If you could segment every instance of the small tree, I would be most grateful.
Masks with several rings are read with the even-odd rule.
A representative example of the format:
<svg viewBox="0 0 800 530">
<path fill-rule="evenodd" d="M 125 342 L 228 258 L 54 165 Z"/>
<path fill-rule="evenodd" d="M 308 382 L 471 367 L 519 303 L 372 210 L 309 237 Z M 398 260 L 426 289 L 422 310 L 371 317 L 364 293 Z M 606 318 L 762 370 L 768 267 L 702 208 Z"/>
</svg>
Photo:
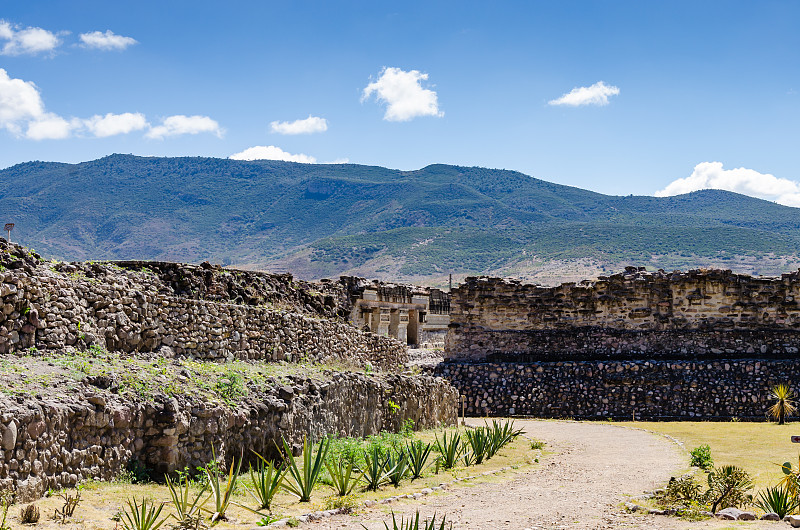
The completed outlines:
<svg viewBox="0 0 800 530">
<path fill-rule="evenodd" d="M 772 388 L 771 393 L 772 397 L 776 402 L 770 407 L 769 412 L 770 416 L 778 421 L 779 425 L 784 425 L 786 417 L 795 413 L 797 408 L 793 399 L 795 394 L 787 384 L 780 384 Z"/>
</svg>

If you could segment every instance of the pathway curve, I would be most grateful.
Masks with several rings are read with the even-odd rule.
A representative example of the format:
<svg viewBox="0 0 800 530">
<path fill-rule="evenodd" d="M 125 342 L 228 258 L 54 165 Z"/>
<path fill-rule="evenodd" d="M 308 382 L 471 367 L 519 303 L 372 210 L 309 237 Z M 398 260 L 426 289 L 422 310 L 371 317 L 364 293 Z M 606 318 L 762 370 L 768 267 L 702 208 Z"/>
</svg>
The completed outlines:
<svg viewBox="0 0 800 530">
<path fill-rule="evenodd" d="M 515 425 L 524 429 L 527 436 L 546 441 L 548 452 L 537 468 L 514 475 L 506 481 L 454 487 L 449 493 L 429 496 L 417 501 L 408 501 L 392 504 L 391 509 L 398 513 L 413 514 L 418 508 L 423 515 L 444 514 L 454 523 L 453 529 L 561 529 L 574 528 L 597 529 L 626 528 L 686 528 L 688 524 L 673 518 L 624 513 L 618 506 L 628 498 L 663 485 L 666 480 L 686 467 L 686 456 L 676 444 L 661 436 L 642 431 L 602 424 L 552 421 L 516 420 Z M 382 528 L 387 514 L 380 508 L 374 508 L 359 516 L 339 516 L 309 524 L 309 527 L 361 529 L 363 524 L 370 530 Z"/>
</svg>

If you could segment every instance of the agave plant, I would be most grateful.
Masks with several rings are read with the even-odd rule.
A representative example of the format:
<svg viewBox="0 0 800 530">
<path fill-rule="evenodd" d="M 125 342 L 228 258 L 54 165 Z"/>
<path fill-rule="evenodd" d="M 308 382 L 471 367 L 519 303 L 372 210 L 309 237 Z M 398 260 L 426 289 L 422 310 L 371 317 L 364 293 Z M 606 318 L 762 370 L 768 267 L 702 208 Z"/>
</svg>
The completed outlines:
<svg viewBox="0 0 800 530">
<path fill-rule="evenodd" d="M 432 443 L 424 444 L 422 441 L 419 440 L 407 445 L 406 451 L 409 461 L 409 468 L 412 481 L 421 477 L 427 466 L 426 464 L 432 450 Z"/>
<path fill-rule="evenodd" d="M 474 455 L 474 464 L 478 465 L 482 463 L 487 451 L 487 447 L 489 442 L 488 429 L 484 427 L 479 427 L 465 432 L 465 436 L 471 449 L 472 455 Z"/>
<path fill-rule="evenodd" d="M 461 454 L 463 447 L 461 444 L 461 439 L 458 433 L 453 433 L 449 439 L 448 434 L 446 430 L 441 440 L 436 435 L 436 444 L 437 450 L 440 454 L 440 463 L 444 469 L 451 469 L 455 466 Z"/>
<path fill-rule="evenodd" d="M 760 492 L 758 498 L 754 504 L 759 508 L 768 513 L 773 511 L 782 519 L 788 514 L 793 512 L 800 506 L 800 502 L 797 497 L 792 494 L 788 487 L 780 486 L 769 487 L 765 490 Z"/>
<path fill-rule="evenodd" d="M 214 500 L 215 511 L 213 513 L 211 519 L 212 524 L 222 520 L 226 520 L 226 512 L 231 502 L 232 496 L 237 484 L 242 460 L 241 455 L 238 461 L 234 458 L 229 469 L 227 480 L 223 483 L 217 470 L 212 466 L 207 466 L 205 470 L 208 486 L 211 490 L 211 496 Z M 212 447 L 212 455 L 216 461 L 216 457 Z"/>
<path fill-rule="evenodd" d="M 374 446 L 371 452 L 364 452 L 365 464 L 362 477 L 365 483 L 366 490 L 371 491 L 375 491 L 381 486 L 389 481 L 389 475 L 395 470 L 387 466 L 389 455 L 384 456 L 381 452 L 379 446 Z"/>
<path fill-rule="evenodd" d="M 313 489 L 319 481 L 330 444 L 330 440 L 324 438 L 320 443 L 315 457 L 313 453 L 313 440 L 309 441 L 307 436 L 303 444 L 303 468 L 301 472 L 287 442 L 283 439 L 284 450 L 286 457 L 286 463 L 291 480 L 284 482 L 283 488 L 290 493 L 298 497 L 301 502 L 309 502 Z"/>
<path fill-rule="evenodd" d="M 208 498 L 201 500 L 203 496 L 208 490 L 208 484 L 203 484 L 199 492 L 195 495 L 191 495 L 190 490 L 191 482 L 188 476 L 184 474 L 179 480 L 174 481 L 167 475 L 165 475 L 165 481 L 170 494 L 175 513 L 169 515 L 180 523 L 190 519 L 194 519 L 199 518 L 201 513 Z"/>
<path fill-rule="evenodd" d="M 340 460 L 333 464 L 326 462 L 325 466 L 331 478 L 331 482 L 338 496 L 343 497 L 349 495 L 359 480 L 358 475 L 353 473 L 355 469 L 354 464 L 348 460 Z"/>
<path fill-rule="evenodd" d="M 446 516 L 443 517 L 437 528 L 436 522 L 436 513 L 429 521 L 427 518 L 421 521 L 419 511 L 417 511 L 415 515 L 406 520 L 401 516 L 399 523 L 396 519 L 394 512 L 392 512 L 392 527 L 390 528 L 386 522 L 384 522 L 385 530 L 445 530 L 446 526 Z M 447 528 L 452 529 L 452 522 Z"/>
<path fill-rule="evenodd" d="M 390 481 L 395 487 L 399 487 L 400 483 L 407 475 L 409 471 L 409 463 L 408 456 L 405 451 L 401 449 L 395 456 L 390 449 L 385 467 L 392 472 L 387 471 L 387 475 Z"/>
<path fill-rule="evenodd" d="M 779 425 L 784 425 L 786 417 L 795 413 L 797 409 L 794 400 L 794 393 L 788 385 L 784 384 L 780 384 L 772 388 L 771 395 L 775 402 L 769 409 L 769 414 L 778 421 Z"/>
<path fill-rule="evenodd" d="M 276 466 L 270 461 L 266 460 L 263 456 L 256 452 L 252 451 L 258 458 L 255 472 L 251 464 L 249 472 L 253 485 L 253 489 L 246 488 L 247 490 L 257 503 L 257 510 L 269 510 L 273 499 L 282 486 L 285 475 L 285 468 L 282 466 Z"/>
<path fill-rule="evenodd" d="M 486 459 L 493 457 L 500 449 L 522 433 L 523 429 L 514 429 L 513 420 L 508 420 L 501 422 L 497 420 L 493 420 L 492 427 L 486 426 L 488 438 L 488 443 L 486 453 Z"/>
<path fill-rule="evenodd" d="M 123 508 L 121 516 L 121 523 L 126 530 L 156 530 L 165 522 L 166 518 L 159 519 L 164 504 L 156 505 L 154 501 L 143 498 L 141 504 L 137 503 L 135 497 L 127 501 L 128 508 Z"/>
</svg>

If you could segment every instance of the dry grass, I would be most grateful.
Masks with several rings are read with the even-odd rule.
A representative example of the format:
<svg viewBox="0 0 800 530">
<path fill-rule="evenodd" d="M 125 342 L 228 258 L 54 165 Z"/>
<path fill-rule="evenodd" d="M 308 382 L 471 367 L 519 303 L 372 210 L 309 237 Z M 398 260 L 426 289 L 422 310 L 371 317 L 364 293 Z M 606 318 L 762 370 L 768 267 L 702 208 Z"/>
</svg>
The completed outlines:
<svg viewBox="0 0 800 530">
<path fill-rule="evenodd" d="M 139 500 L 145 497 L 161 502 L 169 501 L 169 493 L 166 485 L 91 482 L 84 485 L 82 492 L 82 499 L 72 520 L 63 525 L 53 519 L 54 510 L 61 507 L 63 501 L 57 494 L 35 502 L 41 511 L 41 518 L 36 528 L 57 530 L 105 530 L 122 527 L 111 519 L 125 504 L 127 499 L 134 495 Z M 524 469 L 534 464 L 536 453 L 530 449 L 530 441 L 519 436 L 515 441 L 506 446 L 493 458 L 480 465 L 467 468 L 457 468 L 434 476 L 432 467 L 423 477 L 412 482 L 406 478 L 398 488 L 388 485 L 375 492 L 365 492 L 357 487 L 352 498 L 358 503 L 367 499 L 379 500 L 387 497 L 418 492 L 424 488 L 429 488 L 452 479 L 494 470 L 507 466 Z M 284 492 L 279 493 L 273 501 L 273 513 L 289 517 L 329 508 L 326 504 L 327 499 L 333 497 L 333 488 L 320 483 L 315 489 L 310 502 L 300 503 L 297 498 Z M 255 526 L 260 517 L 232 504 L 227 513 L 229 520 L 220 522 L 213 528 L 221 530 Z M 245 473 L 240 478 L 240 484 L 233 498 L 234 502 L 254 506 L 253 499 L 242 486 L 250 484 L 249 476 Z M 20 527 L 18 506 L 14 506 L 9 513 L 9 522 L 12 528 Z M 442 429 L 415 433 L 415 438 L 433 442 L 435 433 L 441 433 Z M 486 476 L 458 485 L 466 487 L 474 483 L 499 480 L 497 476 Z M 162 515 L 174 513 L 172 505 L 166 504 Z M 210 501 L 205 508 L 212 508 Z M 513 476 L 510 472 L 504 476 Z"/>
<path fill-rule="evenodd" d="M 625 425 L 649 430 L 670 435 L 683 442 L 687 451 L 704 444 L 709 444 L 715 465 L 736 465 L 745 469 L 751 476 L 758 489 L 776 484 L 783 475 L 778 464 L 789 460 L 796 469 L 800 452 L 800 444 L 792 444 L 789 438 L 793 435 L 800 435 L 800 423 L 794 424 L 788 423 L 782 426 L 772 423 L 730 422 L 621 422 L 614 425 Z"/>
</svg>

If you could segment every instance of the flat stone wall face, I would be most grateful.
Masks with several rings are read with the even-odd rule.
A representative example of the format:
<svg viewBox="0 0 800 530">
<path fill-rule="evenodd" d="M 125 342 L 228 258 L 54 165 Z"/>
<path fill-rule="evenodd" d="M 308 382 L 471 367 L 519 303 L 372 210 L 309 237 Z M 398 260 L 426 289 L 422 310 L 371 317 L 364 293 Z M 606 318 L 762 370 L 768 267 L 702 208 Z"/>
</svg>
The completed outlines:
<svg viewBox="0 0 800 530">
<path fill-rule="evenodd" d="M 630 267 L 626 272 L 576 284 L 568 283 L 549 288 L 494 278 L 469 278 L 451 294 L 451 323 L 446 345 L 446 358 L 451 359 L 511 359 L 515 357 L 526 360 L 636 358 L 673 357 L 684 355 L 691 357 L 765 354 L 777 356 L 792 356 L 800 345 L 800 275 L 794 273 L 775 278 L 756 278 L 720 270 L 650 273 Z"/>
<path fill-rule="evenodd" d="M 187 288 L 201 281 L 180 283 L 178 288 L 152 271 L 130 270 L 107 264 L 49 264 L 29 255 L 0 254 L 8 265 L 0 274 L 0 354 L 18 352 L 31 348 L 58 350 L 68 346 L 80 348 L 95 346 L 122 352 L 153 352 L 167 346 L 166 355 L 173 353 L 209 360 L 238 359 L 344 361 L 362 365 L 368 363 L 377 368 L 395 368 L 407 361 L 407 346 L 399 341 L 358 330 L 341 319 L 325 317 L 326 300 L 336 306 L 329 295 L 298 294 L 259 305 L 231 302 L 231 292 L 238 292 L 217 277 L 203 293 Z M 186 272 L 178 266 L 173 270 L 162 266 L 161 275 L 184 276 L 203 273 L 201 268 L 187 266 Z M 249 301 L 265 299 L 268 288 L 262 286 L 262 296 L 251 288 Z M 289 290 L 280 278 L 276 281 L 282 290 Z M 238 294 L 233 300 L 244 302 Z"/>
<path fill-rule="evenodd" d="M 234 408 L 178 398 L 163 398 L 151 403 L 125 401 L 110 392 L 99 390 L 53 402 L 30 398 L 20 403 L 0 393 L 0 490 L 11 488 L 16 494 L 18 502 L 27 502 L 41 496 L 49 488 L 72 486 L 85 479 L 110 479 L 126 469 L 130 461 L 137 460 L 152 470 L 157 478 L 167 472 L 205 464 L 212 459 L 212 446 L 216 455 L 229 463 L 232 457 L 251 457 L 250 448 L 265 455 L 276 456 L 276 446 L 284 437 L 297 452 L 306 433 L 318 440 L 325 435 L 364 436 L 398 428 L 408 419 L 414 420 L 416 428 L 429 428 L 456 423 L 457 392 L 442 379 L 422 376 L 365 376 L 353 373 L 331 373 L 325 382 L 290 376 L 287 383 L 275 385 L 271 393 Z"/>
<path fill-rule="evenodd" d="M 522 415 L 549 418 L 602 419 L 631 419 L 635 413 L 636 419 L 671 420 L 719 420 L 733 418 L 762 421 L 771 403 L 770 388 L 779 383 L 791 384 L 796 392 L 800 389 L 796 384 L 800 379 L 800 360 L 780 361 L 741 359 L 699 362 L 687 361 L 612 361 L 505 363 L 473 363 L 445 362 L 435 367 L 435 374 L 446 379 L 466 397 L 466 414 L 473 416 L 495 416 Z"/>
</svg>

